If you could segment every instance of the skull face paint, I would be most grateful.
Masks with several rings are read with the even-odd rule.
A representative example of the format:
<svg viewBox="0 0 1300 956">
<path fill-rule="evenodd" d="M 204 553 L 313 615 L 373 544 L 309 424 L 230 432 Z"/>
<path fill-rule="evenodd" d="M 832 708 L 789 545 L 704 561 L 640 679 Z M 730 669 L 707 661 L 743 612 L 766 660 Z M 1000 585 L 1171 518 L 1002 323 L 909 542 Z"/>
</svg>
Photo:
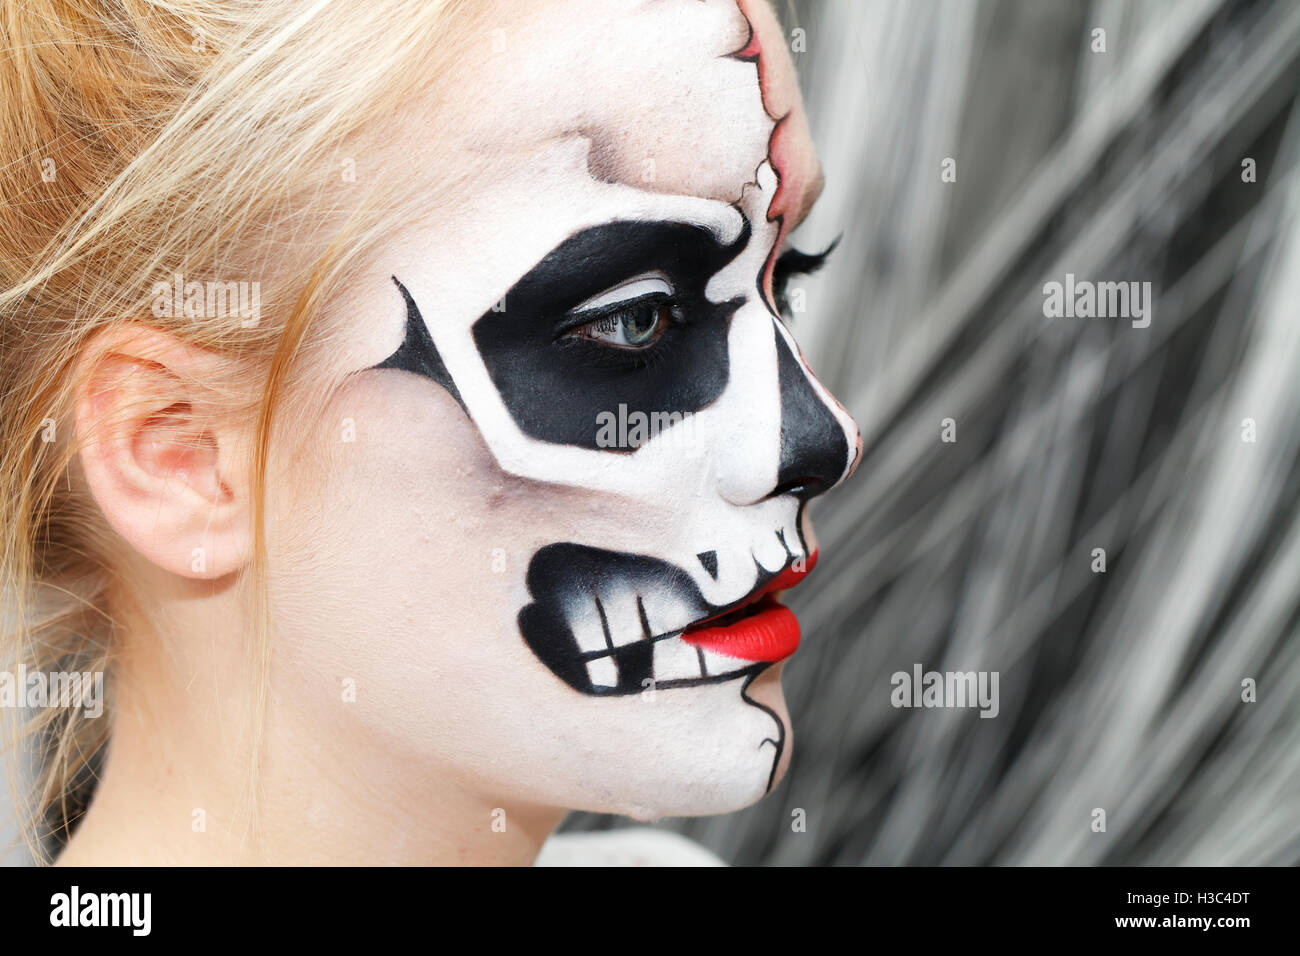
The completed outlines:
<svg viewBox="0 0 1300 956">
<path fill-rule="evenodd" d="M 663 57 L 662 96 L 689 102 L 694 88 L 727 91 L 725 108 L 682 109 L 677 118 L 687 145 L 719 160 L 699 171 L 668 169 L 651 183 L 628 175 L 635 128 L 600 118 L 593 106 L 536 145 L 521 144 L 517 173 L 482 215 L 466 215 L 449 228 L 459 249 L 479 249 L 498 235 L 511 207 L 530 210 L 517 240 L 490 266 L 437 270 L 395 265 L 391 281 L 393 309 L 402 316 L 402 339 L 371 373 L 411 372 L 450 394 L 471 423 L 507 487 L 580 503 L 555 519 L 559 531 L 510 562 L 513 634 L 566 696 L 561 732 L 572 741 L 583 723 L 611 742 L 635 739 L 637 714 L 621 702 L 652 695 L 656 703 L 638 713 L 654 748 L 702 752 L 677 761 L 701 780 L 674 784 L 673 761 L 660 761 L 666 792 L 650 795 L 631 777 L 571 804 L 618 810 L 640 803 L 658 813 L 720 812 L 753 800 L 774 785 L 789 736 L 779 695 L 779 664 L 799 643 L 798 625 L 773 594 L 797 582 L 816 559 L 805 528 L 805 505 L 849 475 L 859 454 L 856 425 L 809 371 L 776 309 L 778 262 L 789 218 L 808 185 L 786 140 L 793 93 L 770 76 L 790 72 L 788 63 L 770 68 L 761 37 L 776 29 L 766 8 L 727 2 L 638 6 L 649 57 Z M 664 423 L 609 447 L 609 420 Z M 583 742 L 584 752 L 602 754 L 600 742 Z M 760 695 L 758 680 L 777 675 Z"/>
</svg>

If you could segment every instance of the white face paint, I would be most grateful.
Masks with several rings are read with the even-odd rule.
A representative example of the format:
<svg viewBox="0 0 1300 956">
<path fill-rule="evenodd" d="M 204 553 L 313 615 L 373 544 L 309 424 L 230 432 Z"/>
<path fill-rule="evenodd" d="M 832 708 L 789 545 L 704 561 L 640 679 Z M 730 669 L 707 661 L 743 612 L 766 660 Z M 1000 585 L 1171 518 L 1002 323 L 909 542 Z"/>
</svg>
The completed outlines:
<svg viewBox="0 0 1300 956">
<path fill-rule="evenodd" d="M 553 135 L 517 146 L 517 160 L 431 232 L 417 234 L 393 259 L 387 356 L 355 386 L 385 388 L 391 409 L 422 401 L 438 412 L 402 433 L 409 461 L 423 461 L 418 428 L 441 453 L 428 490 L 456 514 L 455 541 L 431 540 L 431 547 L 462 548 L 463 561 L 414 555 L 385 565 L 384 584 L 421 591 L 418 611 L 383 620 L 385 630 L 422 629 L 432 637 L 413 648 L 412 676 L 428 678 L 434 732 L 424 749 L 473 785 L 547 805 L 651 815 L 722 812 L 754 801 L 775 783 L 791 738 L 779 689 L 779 663 L 799 641 L 792 617 L 765 593 L 796 580 L 811 556 L 802 521 L 805 502 L 844 479 L 859 455 L 855 424 L 808 370 L 773 307 L 770 270 L 786 225 L 777 210 L 797 176 L 768 151 L 776 126 L 760 84 L 760 62 L 738 55 L 749 44 L 750 22 L 733 0 L 640 8 L 608 28 L 634 48 L 641 97 L 691 99 L 691 90 L 719 90 L 713 101 L 681 113 L 679 150 L 729 157 L 701 173 L 675 171 L 667 161 L 653 188 L 609 173 L 636 163 L 611 145 L 635 139 L 635 100 L 607 114 L 575 92 L 584 123 L 558 108 Z M 486 573 L 486 552 L 501 554 L 500 574 Z M 425 518 L 414 503 L 406 525 L 420 529 Z M 776 28 L 765 10 L 759 35 Z M 418 583 L 420 567 L 438 583 Z"/>
<path fill-rule="evenodd" d="M 592 654 L 639 640 L 653 640 L 664 669 L 636 670 L 633 693 L 649 678 L 657 684 L 753 670 L 748 660 L 711 654 L 682 653 L 680 631 L 717 609 L 742 601 L 768 576 L 808 556 L 797 522 L 802 501 L 840 481 L 857 453 L 853 424 L 805 368 L 787 332 L 759 293 L 758 280 L 780 228 L 766 216 L 778 180 L 765 161 L 737 207 L 712 202 L 686 206 L 676 197 L 654 197 L 623 187 L 593 183 L 588 215 L 548 219 L 559 248 L 569 237 L 610 224 L 687 224 L 733 252 L 722 268 L 697 280 L 709 305 L 736 304 L 706 332 L 683 304 L 682 337 L 690 349 L 703 350 L 705 335 L 717 334 L 715 373 L 720 389 L 707 403 L 693 402 L 694 369 L 630 370 L 604 392 L 604 402 L 579 394 L 555 394 L 549 407 L 512 406 L 509 388 L 536 383 L 535 366 L 476 341 L 476 330 L 508 325 L 511 338 L 532 326 L 545 326 L 538 342 L 548 340 L 553 313 L 517 301 L 511 290 L 481 287 L 468 276 L 449 274 L 434 286 L 402 280 L 413 302 L 453 304 L 446 312 L 473 319 L 454 323 L 418 310 L 446 374 L 502 470 L 515 476 L 617 497 L 641 518 L 621 525 L 572 526 L 564 540 L 571 545 L 656 559 L 687 575 L 693 588 L 684 593 L 664 580 L 638 588 L 618 574 L 585 592 L 562 596 L 574 651 Z M 671 282 L 641 272 L 561 313 L 582 315 L 632 299 L 675 295 Z M 657 412 L 666 425 L 633 448 L 599 448 L 602 424 L 640 414 L 651 424 Z M 599 691 L 627 681 L 610 652 L 587 660 L 593 688 Z M 578 178 L 586 167 L 585 143 L 567 144 L 570 177 Z M 406 345 L 408 369 L 421 357 L 418 348 Z M 639 624 L 638 597 L 651 626 Z M 689 416 L 690 442 L 678 440 Z M 801 487 L 781 493 L 782 486 L 798 479 Z M 646 255 L 665 254 L 654 243 Z M 780 353 L 788 362 L 783 382 Z M 699 555 L 714 555 L 707 567 Z"/>
</svg>

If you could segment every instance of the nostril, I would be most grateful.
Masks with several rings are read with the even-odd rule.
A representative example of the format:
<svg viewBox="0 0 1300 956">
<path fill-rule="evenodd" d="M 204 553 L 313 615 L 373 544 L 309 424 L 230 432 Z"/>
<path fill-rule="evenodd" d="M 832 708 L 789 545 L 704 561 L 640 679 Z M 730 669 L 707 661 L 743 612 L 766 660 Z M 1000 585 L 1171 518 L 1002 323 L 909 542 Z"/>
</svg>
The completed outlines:
<svg viewBox="0 0 1300 956">
<path fill-rule="evenodd" d="M 828 490 L 828 486 L 823 479 L 814 476 L 808 475 L 782 481 L 767 497 L 772 498 L 779 497 L 785 495 L 792 495 L 802 500 L 806 500 L 821 494 Z"/>
</svg>

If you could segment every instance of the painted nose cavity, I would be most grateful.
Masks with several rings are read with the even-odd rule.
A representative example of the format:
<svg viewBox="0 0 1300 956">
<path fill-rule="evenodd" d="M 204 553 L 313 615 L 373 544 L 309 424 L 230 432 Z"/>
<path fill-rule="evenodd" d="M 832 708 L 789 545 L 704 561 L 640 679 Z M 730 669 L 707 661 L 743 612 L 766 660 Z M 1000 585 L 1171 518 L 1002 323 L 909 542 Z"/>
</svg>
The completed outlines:
<svg viewBox="0 0 1300 956">
<path fill-rule="evenodd" d="M 847 477 L 856 465 L 861 449 L 861 441 L 857 426 L 848 414 L 815 379 L 793 344 L 774 322 L 778 365 L 781 418 L 780 458 L 776 486 L 771 495 L 793 494 L 804 501 L 829 490 Z"/>
</svg>

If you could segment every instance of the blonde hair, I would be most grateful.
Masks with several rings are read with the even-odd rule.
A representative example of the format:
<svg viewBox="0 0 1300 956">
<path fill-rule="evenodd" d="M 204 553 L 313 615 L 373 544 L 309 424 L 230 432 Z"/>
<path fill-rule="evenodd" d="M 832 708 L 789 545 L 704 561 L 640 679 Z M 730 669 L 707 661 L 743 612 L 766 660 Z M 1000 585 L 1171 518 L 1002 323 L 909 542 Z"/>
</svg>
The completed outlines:
<svg viewBox="0 0 1300 956">
<path fill-rule="evenodd" d="M 337 284 L 349 276 L 393 212 L 377 175 L 365 186 L 345 183 L 349 137 L 444 72 L 457 44 L 470 36 L 455 0 L 377 4 L 279 0 L 26 0 L 0 7 L 0 134 L 12 159 L 0 168 L 0 590 L 0 666 L 111 673 L 115 622 L 106 594 L 126 583 L 114 578 L 107 524 L 76 478 L 78 442 L 72 432 L 73 368 L 89 337 L 108 323 L 133 318 L 231 358 L 231 377 L 220 388 L 255 418 L 253 560 L 245 578 L 258 627 L 250 639 L 250 677 L 262 702 L 267 695 L 269 632 L 262 502 L 272 422 L 290 412 L 285 384 L 306 361 L 313 320 Z M 75 709 L 44 708 L 35 720 L 13 724 L 10 746 L 40 740 L 34 786 L 14 786 L 32 852 L 72 822 L 67 796 L 107 737 L 108 720 L 87 720 Z M 214 280 L 272 275 L 255 329 L 229 318 L 157 317 L 150 309 L 151 289 L 176 274 Z M 250 769 L 249 801 L 256 805 L 256 766 Z"/>
</svg>

